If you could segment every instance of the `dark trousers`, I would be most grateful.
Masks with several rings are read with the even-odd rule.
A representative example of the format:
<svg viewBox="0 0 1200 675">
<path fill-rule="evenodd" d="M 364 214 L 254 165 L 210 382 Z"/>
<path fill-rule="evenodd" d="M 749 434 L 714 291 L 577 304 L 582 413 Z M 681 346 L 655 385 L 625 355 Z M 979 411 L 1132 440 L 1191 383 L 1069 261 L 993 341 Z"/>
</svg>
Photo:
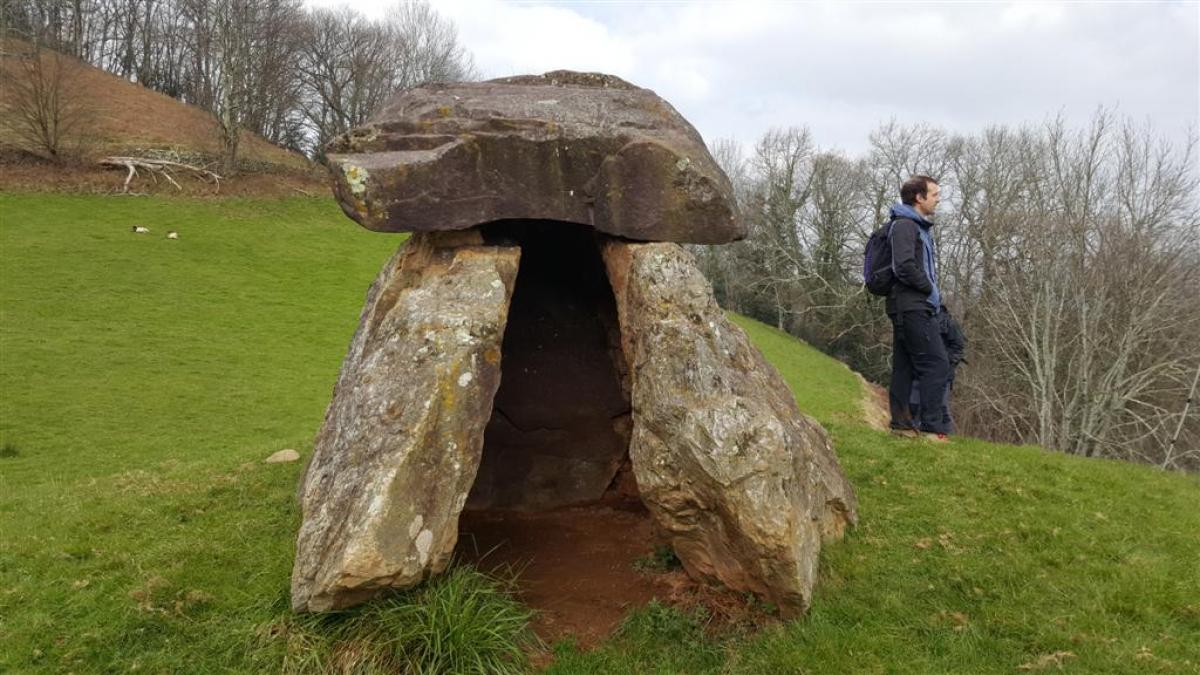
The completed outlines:
<svg viewBox="0 0 1200 675">
<path fill-rule="evenodd" d="M 889 393 L 889 403 L 892 428 L 915 427 L 922 431 L 934 433 L 951 433 L 945 421 L 943 407 L 940 403 L 944 400 L 949 372 L 949 362 L 936 318 L 928 311 L 906 311 L 891 317 L 893 325 L 893 365 Z M 917 382 L 921 402 L 934 402 L 920 407 L 920 418 L 914 421 L 909 412 L 909 399 L 914 378 Z"/>
<path fill-rule="evenodd" d="M 944 425 L 946 429 L 945 433 L 955 433 L 955 427 L 950 407 L 950 398 L 954 383 L 956 366 L 951 364 L 941 405 Z M 911 416 L 915 419 L 919 419 L 921 404 L 919 393 L 919 380 L 914 379 L 909 402 L 909 409 Z"/>
</svg>

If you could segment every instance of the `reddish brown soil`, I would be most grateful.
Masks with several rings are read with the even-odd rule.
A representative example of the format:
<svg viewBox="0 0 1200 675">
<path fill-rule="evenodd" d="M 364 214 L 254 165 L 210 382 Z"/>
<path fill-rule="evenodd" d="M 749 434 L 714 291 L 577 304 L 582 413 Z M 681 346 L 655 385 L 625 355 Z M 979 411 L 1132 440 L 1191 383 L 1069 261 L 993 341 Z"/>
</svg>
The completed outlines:
<svg viewBox="0 0 1200 675">
<path fill-rule="evenodd" d="M 457 556 L 487 571 L 516 572 L 520 599 L 537 612 L 533 629 L 548 643 L 572 634 L 582 646 L 591 646 L 610 634 L 630 610 L 645 604 L 655 597 L 668 598 L 670 587 L 661 576 L 638 573 L 633 562 L 653 552 L 656 539 L 649 515 L 642 506 L 625 504 L 618 508 L 597 504 L 537 513 L 499 511 L 462 513 Z"/>
<path fill-rule="evenodd" d="M 581 648 L 591 648 L 613 633 L 630 610 L 643 606 L 653 599 L 687 608 L 702 607 L 710 618 L 709 629 L 718 632 L 761 625 L 774 620 L 743 595 L 693 581 L 681 570 L 654 573 L 636 570 L 634 561 L 651 555 L 662 540 L 656 533 L 652 520 L 639 501 L 619 498 L 610 493 L 603 502 L 536 513 L 505 511 L 464 511 L 461 520 L 457 558 L 503 577 L 515 572 L 519 599 L 537 612 L 532 628 L 548 644 L 571 636 Z"/>
</svg>

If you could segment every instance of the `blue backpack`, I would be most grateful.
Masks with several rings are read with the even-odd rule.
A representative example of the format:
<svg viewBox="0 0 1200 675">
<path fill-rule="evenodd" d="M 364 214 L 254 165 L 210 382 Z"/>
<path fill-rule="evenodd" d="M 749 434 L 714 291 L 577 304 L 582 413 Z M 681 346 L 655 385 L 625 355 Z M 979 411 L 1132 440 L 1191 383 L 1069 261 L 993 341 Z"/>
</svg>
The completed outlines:
<svg viewBox="0 0 1200 675">
<path fill-rule="evenodd" d="M 888 296 L 895 283 L 896 279 L 892 264 L 891 234 L 894 220 L 890 220 L 869 236 L 864 252 L 863 277 L 864 285 L 871 294 L 879 296 Z"/>
</svg>

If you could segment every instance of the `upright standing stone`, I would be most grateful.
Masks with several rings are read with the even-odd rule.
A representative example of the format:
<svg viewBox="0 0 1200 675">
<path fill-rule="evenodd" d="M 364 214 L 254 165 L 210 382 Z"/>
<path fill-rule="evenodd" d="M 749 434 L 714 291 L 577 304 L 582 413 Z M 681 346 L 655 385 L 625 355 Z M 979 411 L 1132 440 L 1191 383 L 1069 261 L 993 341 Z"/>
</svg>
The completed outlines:
<svg viewBox="0 0 1200 675">
<path fill-rule="evenodd" d="M 298 611 L 324 611 L 354 604 L 387 587 L 412 585 L 445 568 L 458 536 L 457 522 L 479 466 L 484 430 L 500 378 L 500 349 L 520 254 L 516 247 L 483 246 L 477 230 L 415 235 L 387 264 L 370 289 L 357 332 L 344 364 L 299 493 L 303 515 L 292 581 L 292 606 Z"/>
<path fill-rule="evenodd" d="M 691 576 L 717 580 L 732 588 L 765 595 L 790 614 L 806 611 L 817 576 L 818 555 L 823 539 L 840 537 L 846 525 L 856 522 L 856 497 L 839 467 L 827 434 L 815 421 L 801 413 L 782 378 L 717 306 L 709 285 L 686 250 L 669 243 L 636 244 L 612 240 L 602 250 L 617 301 L 623 346 L 632 380 L 633 434 L 629 452 L 642 500 L 671 539 L 673 549 Z"/>
</svg>

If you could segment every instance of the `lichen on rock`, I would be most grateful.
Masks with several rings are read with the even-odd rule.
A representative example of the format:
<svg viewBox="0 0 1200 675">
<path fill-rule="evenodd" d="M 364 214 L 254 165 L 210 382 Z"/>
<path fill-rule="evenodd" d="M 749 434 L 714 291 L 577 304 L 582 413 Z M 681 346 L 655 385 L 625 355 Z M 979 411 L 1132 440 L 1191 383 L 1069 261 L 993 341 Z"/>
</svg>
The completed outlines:
<svg viewBox="0 0 1200 675">
<path fill-rule="evenodd" d="M 430 84 L 402 92 L 364 125 L 336 139 L 326 149 L 329 165 L 339 175 L 339 201 L 347 214 L 368 229 L 383 231 L 429 231 L 463 229 L 501 219 L 541 219 L 588 225 L 601 232 L 640 240 L 722 244 L 745 237 L 746 230 L 738 215 L 730 181 L 712 158 L 699 134 L 675 109 L 653 93 L 606 74 L 557 71 L 540 76 L 518 76 L 483 82 Z M 687 174 L 682 179 L 661 179 L 674 173 Z"/>
<path fill-rule="evenodd" d="M 827 432 L 816 422 L 799 411 L 784 380 L 752 345 L 741 329 L 728 320 L 713 298 L 710 286 L 685 249 L 670 243 L 639 244 L 612 240 L 602 251 L 617 301 L 624 350 L 632 377 L 633 433 L 629 452 L 641 497 L 690 574 L 768 597 L 789 614 L 806 611 L 816 582 L 819 551 L 823 540 L 838 538 L 858 517 L 855 493 L 840 469 Z"/>
<path fill-rule="evenodd" d="M 292 581 L 292 604 L 297 611 L 322 611 L 356 604 L 384 588 L 409 586 L 445 569 L 457 538 L 457 521 L 479 464 L 483 434 L 499 379 L 499 364 L 487 356 L 500 347 L 520 254 L 516 247 L 484 246 L 477 232 L 415 234 L 383 269 L 368 293 L 358 329 L 342 369 L 300 489 L 302 520 Z"/>
</svg>

